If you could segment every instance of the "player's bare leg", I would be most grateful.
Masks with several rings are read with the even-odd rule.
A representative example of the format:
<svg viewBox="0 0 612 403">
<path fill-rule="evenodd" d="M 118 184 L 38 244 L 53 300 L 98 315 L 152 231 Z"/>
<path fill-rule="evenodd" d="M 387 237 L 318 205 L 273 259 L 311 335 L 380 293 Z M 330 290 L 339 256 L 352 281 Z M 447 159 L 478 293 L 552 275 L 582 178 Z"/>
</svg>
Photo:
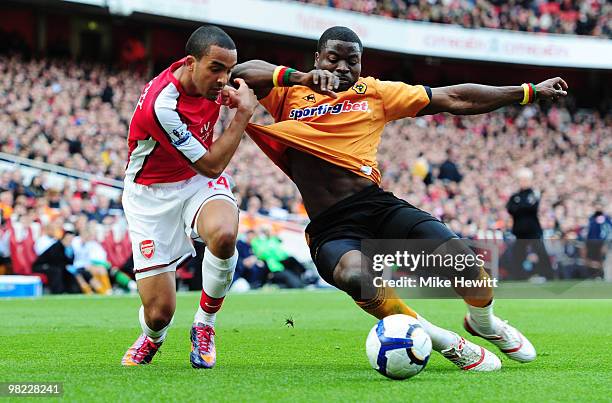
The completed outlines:
<svg viewBox="0 0 612 403">
<path fill-rule="evenodd" d="M 122 365 L 127 366 L 149 364 L 163 342 L 171 325 L 176 306 L 175 273 L 171 271 L 140 279 L 137 282 L 142 304 L 139 313 L 139 319 L 143 333 L 127 351 L 122 360 Z"/>
<path fill-rule="evenodd" d="M 337 287 L 344 291 L 364 310 L 378 319 L 395 314 L 405 314 L 417 318 L 431 338 L 433 349 L 439 352 L 461 369 L 476 371 L 493 371 L 501 368 L 501 362 L 497 356 L 485 349 L 467 340 L 455 333 L 435 326 L 405 304 L 395 293 L 393 289 L 375 287 L 373 283 L 369 278 L 364 281 L 363 276 L 367 274 L 362 269 L 362 260 L 366 257 L 356 250 L 352 250 L 343 255 L 333 272 L 333 281 Z M 368 286 L 372 288 L 363 289 Z"/>
<path fill-rule="evenodd" d="M 206 244 L 202 267 L 203 288 L 199 307 L 196 313 L 191 333 L 192 351 L 190 355 L 191 364 L 195 368 L 212 368 L 216 362 L 216 350 L 214 337 L 215 333 L 214 329 L 216 314 L 220 309 L 226 294 L 231 284 L 238 257 L 235 247 L 238 229 L 238 210 L 234 203 L 223 199 L 219 199 L 208 202 L 201 208 L 196 222 L 197 232 Z"/>
</svg>

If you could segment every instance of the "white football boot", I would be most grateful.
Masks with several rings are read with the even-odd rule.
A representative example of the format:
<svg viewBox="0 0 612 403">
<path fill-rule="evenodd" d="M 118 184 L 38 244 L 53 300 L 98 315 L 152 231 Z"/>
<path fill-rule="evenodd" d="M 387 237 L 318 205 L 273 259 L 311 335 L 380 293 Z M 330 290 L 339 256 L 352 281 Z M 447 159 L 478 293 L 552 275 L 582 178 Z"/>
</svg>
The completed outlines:
<svg viewBox="0 0 612 403">
<path fill-rule="evenodd" d="M 440 351 L 441 354 L 462 370 L 471 371 L 479 371 L 484 372 L 495 371 L 501 369 L 501 362 L 497 356 L 484 348 L 473 343 L 467 340 L 462 337 L 458 336 L 458 340 L 456 344 L 451 345 L 448 349 Z"/>
<path fill-rule="evenodd" d="M 471 318 L 468 313 L 464 319 L 464 328 L 471 334 L 486 339 L 499 348 L 507 357 L 516 361 L 524 363 L 534 361 L 537 355 L 535 348 L 523 334 L 515 328 L 508 324 L 507 322 L 495 317 L 496 334 L 486 334 L 479 331 L 478 326 Z"/>
</svg>

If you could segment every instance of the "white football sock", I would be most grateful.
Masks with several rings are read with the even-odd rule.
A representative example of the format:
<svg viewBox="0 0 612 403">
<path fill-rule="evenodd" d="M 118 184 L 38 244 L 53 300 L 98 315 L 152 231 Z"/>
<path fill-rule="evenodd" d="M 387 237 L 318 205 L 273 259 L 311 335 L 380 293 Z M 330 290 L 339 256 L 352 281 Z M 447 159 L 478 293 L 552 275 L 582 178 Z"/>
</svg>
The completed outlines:
<svg viewBox="0 0 612 403">
<path fill-rule="evenodd" d="M 168 330 L 173 323 L 174 317 L 173 317 L 168 325 L 161 329 L 157 331 L 150 329 L 145 320 L 144 311 L 144 307 L 141 305 L 139 312 L 139 320 L 144 334 L 150 338 L 152 342 L 158 343 L 163 342 L 167 334 Z"/>
<path fill-rule="evenodd" d="M 213 255 L 207 247 L 203 258 L 202 267 L 203 289 L 207 295 L 213 298 L 221 298 L 225 296 L 232 282 L 234 273 L 238 258 L 238 251 L 235 249 L 234 255 L 227 259 L 221 259 Z"/>
<path fill-rule="evenodd" d="M 481 308 L 472 306 L 468 304 L 467 305 L 470 317 L 474 324 L 476 324 L 477 328 L 476 330 L 486 335 L 491 335 L 496 333 L 495 317 L 493 313 L 493 306 L 494 302 L 492 300 L 489 305 Z"/>
<path fill-rule="evenodd" d="M 208 313 L 204 311 L 201 307 L 198 307 L 198 309 L 195 315 L 194 322 L 195 323 L 202 323 L 209 326 L 214 327 L 215 323 L 216 315 L 216 313 Z"/>
<path fill-rule="evenodd" d="M 203 282 L 202 287 L 207 296 L 214 298 L 224 298 L 231 285 L 238 258 L 238 253 L 236 249 L 234 255 L 227 259 L 221 259 L 213 255 L 206 247 L 202 263 L 202 276 Z M 208 313 L 199 306 L 194 318 L 194 323 L 202 323 L 206 325 L 214 326 L 216 318 L 216 313 Z"/>
<path fill-rule="evenodd" d="M 432 341 L 432 348 L 436 351 L 440 352 L 440 351 L 448 349 L 452 344 L 456 344 L 459 340 L 459 336 L 455 333 L 432 324 L 421 316 L 422 315 L 417 315 L 417 318 L 423 327 L 426 332 L 430 337 Z"/>
</svg>

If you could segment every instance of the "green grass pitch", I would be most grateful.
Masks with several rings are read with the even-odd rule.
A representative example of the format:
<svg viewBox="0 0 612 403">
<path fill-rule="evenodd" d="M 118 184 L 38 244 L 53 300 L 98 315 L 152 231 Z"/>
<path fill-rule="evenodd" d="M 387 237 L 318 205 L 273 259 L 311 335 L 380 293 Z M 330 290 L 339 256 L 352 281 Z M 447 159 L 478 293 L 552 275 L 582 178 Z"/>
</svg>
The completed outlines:
<svg viewBox="0 0 612 403">
<path fill-rule="evenodd" d="M 502 358 L 504 367 L 500 372 L 484 374 L 461 372 L 434 352 L 426 370 L 408 381 L 390 381 L 371 369 L 365 355 L 365 337 L 376 321 L 361 311 L 342 293 L 334 291 L 285 292 L 275 291 L 233 295 L 228 297 L 217 320 L 218 364 L 213 370 L 193 370 L 189 364 L 189 329 L 199 298 L 197 293 L 179 294 L 174 325 L 165 343 L 151 365 L 137 368 L 121 368 L 121 356 L 140 333 L 136 312 L 140 304 L 137 296 L 94 297 L 46 297 L 34 300 L 0 300 L 0 382 L 57 381 L 64 383 L 64 398 L 73 401 L 330 401 L 479 401 L 612 401 L 612 300 L 498 300 L 495 312 L 523 331 L 537 348 L 540 357 L 532 364 L 521 364 Z M 460 300 L 415 300 L 410 304 L 433 322 L 466 335 L 461 326 L 464 307 Z M 293 317 L 295 328 L 284 326 L 287 317 Z"/>
</svg>

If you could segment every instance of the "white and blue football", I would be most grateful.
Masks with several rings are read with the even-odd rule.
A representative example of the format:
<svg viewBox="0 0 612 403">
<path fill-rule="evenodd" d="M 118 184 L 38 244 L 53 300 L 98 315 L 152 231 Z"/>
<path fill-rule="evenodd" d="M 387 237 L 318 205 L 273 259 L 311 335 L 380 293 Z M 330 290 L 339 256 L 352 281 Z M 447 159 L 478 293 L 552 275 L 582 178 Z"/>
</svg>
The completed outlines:
<svg viewBox="0 0 612 403">
<path fill-rule="evenodd" d="M 387 377 L 398 380 L 407 379 L 416 375 L 424 369 L 429 359 L 432 348 L 431 339 L 420 324 L 418 320 L 410 316 L 401 314 L 395 314 L 380 320 L 370 331 L 366 341 L 366 352 L 371 365 L 377 371 Z"/>
</svg>

